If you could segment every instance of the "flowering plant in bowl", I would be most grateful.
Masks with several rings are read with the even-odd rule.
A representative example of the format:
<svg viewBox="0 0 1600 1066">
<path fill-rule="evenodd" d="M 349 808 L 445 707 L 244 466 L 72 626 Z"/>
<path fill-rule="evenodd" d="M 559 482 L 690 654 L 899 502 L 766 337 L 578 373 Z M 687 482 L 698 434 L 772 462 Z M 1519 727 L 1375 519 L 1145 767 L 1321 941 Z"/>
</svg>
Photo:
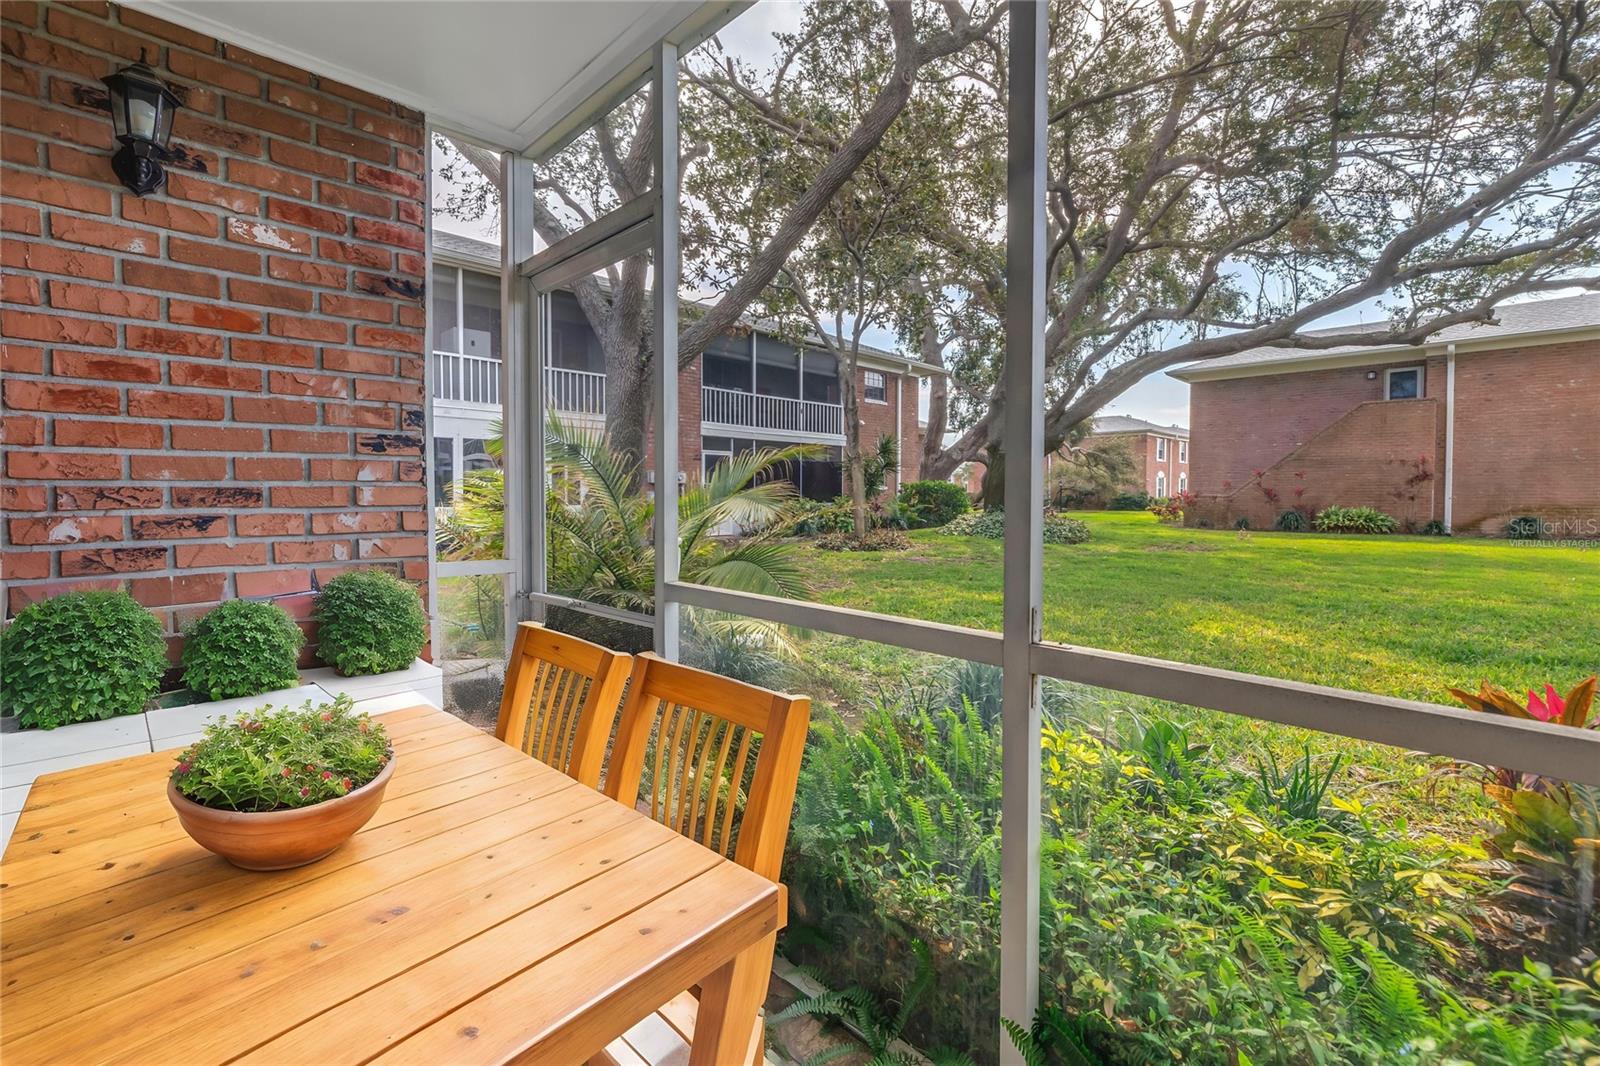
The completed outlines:
<svg viewBox="0 0 1600 1066">
<path fill-rule="evenodd" d="M 374 815 L 393 770 L 393 756 L 384 728 L 365 714 L 354 714 L 349 696 L 341 696 L 333 703 L 247 712 L 211 723 L 200 739 L 181 752 L 169 779 L 168 795 L 185 830 L 202 846 L 247 869 L 280 869 L 312 862 L 334 850 Z"/>
</svg>

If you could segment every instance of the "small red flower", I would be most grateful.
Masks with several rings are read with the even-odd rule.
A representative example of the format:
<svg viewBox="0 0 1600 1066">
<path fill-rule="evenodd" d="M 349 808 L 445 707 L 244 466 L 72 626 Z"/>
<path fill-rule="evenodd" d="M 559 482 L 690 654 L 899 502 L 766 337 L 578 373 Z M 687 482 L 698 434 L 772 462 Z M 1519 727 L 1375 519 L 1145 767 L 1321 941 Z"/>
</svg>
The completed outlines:
<svg viewBox="0 0 1600 1066">
<path fill-rule="evenodd" d="M 321 715 L 321 720 L 325 722 L 331 722 L 333 714 L 326 712 Z"/>
<path fill-rule="evenodd" d="M 326 780 L 332 778 L 332 771 L 324 770 L 321 775 L 322 780 Z"/>
<path fill-rule="evenodd" d="M 349 778 L 342 778 L 341 784 L 344 791 L 349 791 L 352 786 Z"/>
<path fill-rule="evenodd" d="M 179 774 L 187 774 L 192 768 L 192 764 L 186 761 L 179 763 L 176 769 Z"/>
<path fill-rule="evenodd" d="M 292 776 L 293 770 L 288 767 L 284 767 L 281 772 L 283 777 L 288 777 Z"/>
<path fill-rule="evenodd" d="M 300 796 L 303 798 L 310 796 L 310 789 L 307 787 L 303 787 L 300 791 Z"/>
</svg>

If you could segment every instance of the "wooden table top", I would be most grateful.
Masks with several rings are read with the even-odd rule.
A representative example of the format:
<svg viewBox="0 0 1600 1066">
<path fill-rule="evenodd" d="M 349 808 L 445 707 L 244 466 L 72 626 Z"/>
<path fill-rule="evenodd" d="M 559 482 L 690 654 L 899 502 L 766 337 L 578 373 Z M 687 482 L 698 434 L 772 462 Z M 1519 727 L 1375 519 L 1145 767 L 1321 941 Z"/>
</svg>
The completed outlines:
<svg viewBox="0 0 1600 1066">
<path fill-rule="evenodd" d="M 164 792 L 173 752 L 157 753 L 40 777 L 34 786 L 0 867 L 0 1056 L 8 1066 L 37 1062 L 465 1063 L 513 1061 L 582 1062 L 657 1007 L 772 933 L 779 923 L 779 889 L 771 883 L 440 711 L 423 705 L 383 715 L 399 760 L 381 807 L 368 825 L 332 855 L 306 867 L 267 874 L 238 870 L 192 842 L 178 824 Z"/>
</svg>

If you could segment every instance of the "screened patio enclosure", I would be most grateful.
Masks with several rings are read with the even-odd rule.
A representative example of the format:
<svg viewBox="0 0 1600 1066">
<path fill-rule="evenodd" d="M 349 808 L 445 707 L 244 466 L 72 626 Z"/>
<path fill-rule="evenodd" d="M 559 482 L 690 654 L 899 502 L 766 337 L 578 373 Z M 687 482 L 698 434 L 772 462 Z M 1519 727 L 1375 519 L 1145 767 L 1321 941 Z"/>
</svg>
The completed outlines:
<svg viewBox="0 0 1600 1066">
<path fill-rule="evenodd" d="M 346 42 L 345 76 L 354 84 L 385 82 L 390 94 L 425 111 L 433 128 L 498 158 L 501 264 L 497 379 L 469 386 L 500 404 L 503 439 L 496 461 L 504 479 L 504 548 L 475 557 L 432 561 L 429 600 L 478 582 L 502 618 L 501 636 L 523 619 L 563 625 L 592 620 L 612 643 L 678 660 L 698 618 L 750 619 L 862 649 L 890 649 L 942 663 L 979 665 L 999 670 L 998 801 L 985 815 L 1003 827 L 993 889 L 999 900 L 998 944 L 971 947 L 998 952 L 995 988 L 971 988 L 968 1008 L 993 1037 L 982 1057 L 1023 1061 L 1001 1030 L 1001 1018 L 1026 1023 L 1053 995 L 1048 961 L 1041 962 L 1041 929 L 1094 921 L 1094 914 L 1041 915 L 1048 847 L 1076 831 L 1047 805 L 1046 777 L 1075 766 L 1047 719 L 1048 687 L 1063 682 L 1110 702 L 1131 696 L 1219 713 L 1245 731 L 1270 726 L 1395 748 L 1413 763 L 1428 755 L 1520 771 L 1576 786 L 1600 787 L 1600 731 L 1554 730 L 1539 722 L 1184 661 L 1046 640 L 1044 535 L 1045 365 L 1049 25 L 1047 4 L 1013 0 L 1006 17 L 1007 79 L 1004 225 L 1004 367 L 996 388 L 1005 398 L 1004 540 L 999 589 L 968 589 L 1002 598 L 996 630 L 758 594 L 684 580 L 679 499 L 739 448 L 737 438 L 707 435 L 702 457 L 684 462 L 679 426 L 697 421 L 746 427 L 754 416 L 712 417 L 704 393 L 715 393 L 709 351 L 705 392 L 680 389 L 681 299 L 703 299 L 681 277 L 684 203 L 679 105 L 681 58 L 751 5 L 681 2 L 560 5 L 552 24 L 575 20 L 566 57 L 558 33 L 535 33 L 542 5 L 474 5 L 464 25 L 482 38 L 462 44 L 451 5 L 396 5 L 395 23 L 432 6 L 428 24 L 391 44 L 419 47 L 417 69 L 374 60 L 358 45 L 374 5 L 170 3 L 156 5 L 170 18 L 317 61 L 318 48 Z M 639 442 L 639 484 L 651 503 L 649 609 L 628 608 L 560 591 L 551 585 L 552 549 L 548 488 L 561 489 L 561 462 L 551 456 L 552 409 L 579 407 L 615 419 L 613 382 L 582 379 L 583 399 L 552 396 L 552 389 L 579 389 L 559 340 L 574 286 L 598 281 L 636 293 L 630 341 L 649 358 L 631 365 L 633 410 L 620 420 Z M 628 201 L 600 204 L 555 241 L 543 238 L 536 218 L 544 175 L 601 121 L 621 107 L 649 128 L 649 187 Z M 825 419 L 830 444 L 845 415 L 825 380 L 801 370 L 790 408 L 801 418 Z M 473 466 L 476 454 L 428 455 L 432 500 L 443 500 L 438 484 Z M 837 493 L 837 452 L 795 461 L 812 464 Z M 464 317 L 461 299 L 427 302 L 432 336 L 439 315 Z M 544 75 L 517 50 L 534 37 L 551 68 Z M 857 940 L 851 950 L 867 959 L 907 948 Z M 496 9 L 517 9 L 517 34 L 496 25 Z M 464 366 L 473 354 L 463 329 L 451 356 Z M 428 441 L 438 440 L 430 394 Z M 479 50 L 499 37 L 492 60 Z"/>
<path fill-rule="evenodd" d="M 493 564 L 510 577 L 512 618 L 542 618 L 552 609 L 592 616 L 629 629 L 663 656 L 678 657 L 687 611 L 712 612 L 997 667 L 1003 676 L 1003 781 L 999 997 L 995 1018 L 1030 1019 L 1040 999 L 1041 681 L 1058 681 L 1218 711 L 1244 719 L 1492 765 L 1510 764 L 1569 783 L 1600 786 L 1600 734 L 1553 734 L 1534 722 L 1491 717 L 1456 708 L 1042 640 L 1041 514 L 1043 509 L 1045 108 L 1046 30 L 1044 5 L 1016 3 L 1009 13 L 1010 94 L 1007 135 L 1006 361 L 1002 386 L 1008 398 L 1007 453 L 1016 458 L 1006 468 L 1003 626 L 996 632 L 739 592 L 681 581 L 676 553 L 680 468 L 675 428 L 684 415 L 678 383 L 678 310 L 674 300 L 651 301 L 653 358 L 649 417 L 655 429 L 647 479 L 654 502 L 655 581 L 652 613 L 624 611 L 552 592 L 546 583 L 546 513 L 528 493 L 545 467 L 546 378 L 528 369 L 549 363 L 552 292 L 633 257 L 648 257 L 652 291 L 678 292 L 680 221 L 677 95 L 679 57 L 685 42 L 662 41 L 652 49 L 648 90 L 661 105 L 653 115 L 656 145 L 651 192 L 601 215 L 551 247 L 536 242 L 531 214 L 540 167 L 580 133 L 642 87 L 634 81 L 595 98 L 531 151 L 504 156 L 505 320 L 507 324 L 508 481 L 512 488 L 507 557 Z M 1001 1059 L 1016 1062 L 1014 1049 L 995 1033 Z M 440 564 L 441 577 L 461 564 Z"/>
</svg>

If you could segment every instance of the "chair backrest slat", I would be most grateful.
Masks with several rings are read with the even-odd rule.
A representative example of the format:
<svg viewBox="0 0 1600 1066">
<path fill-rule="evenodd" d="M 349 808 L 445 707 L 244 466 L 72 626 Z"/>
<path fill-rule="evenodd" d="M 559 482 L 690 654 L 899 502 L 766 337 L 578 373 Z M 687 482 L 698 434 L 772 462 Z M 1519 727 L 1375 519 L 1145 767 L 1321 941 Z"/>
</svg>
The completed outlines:
<svg viewBox="0 0 1600 1066">
<path fill-rule="evenodd" d="M 605 790 L 615 799 L 648 810 L 653 819 L 772 880 L 778 880 L 810 717 L 810 699 L 782 694 L 675 664 L 647 653 L 635 657 Z"/>
<path fill-rule="evenodd" d="M 519 625 L 507 673 L 495 735 L 502 741 L 592 787 L 598 788 L 605 749 L 629 673 L 631 656 L 526 621 Z"/>
</svg>

